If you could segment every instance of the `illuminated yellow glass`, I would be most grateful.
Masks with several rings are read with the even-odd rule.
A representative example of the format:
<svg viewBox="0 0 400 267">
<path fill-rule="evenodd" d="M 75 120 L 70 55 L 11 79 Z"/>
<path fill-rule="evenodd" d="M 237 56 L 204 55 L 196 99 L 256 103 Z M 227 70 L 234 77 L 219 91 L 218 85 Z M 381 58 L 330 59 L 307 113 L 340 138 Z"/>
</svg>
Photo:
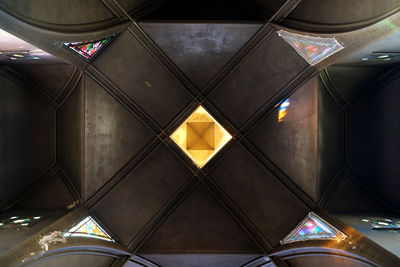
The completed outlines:
<svg viewBox="0 0 400 267">
<path fill-rule="evenodd" d="M 186 120 L 182 125 L 180 125 L 170 137 L 191 159 L 198 167 L 202 168 L 232 137 L 202 106 L 199 106 Z"/>
</svg>

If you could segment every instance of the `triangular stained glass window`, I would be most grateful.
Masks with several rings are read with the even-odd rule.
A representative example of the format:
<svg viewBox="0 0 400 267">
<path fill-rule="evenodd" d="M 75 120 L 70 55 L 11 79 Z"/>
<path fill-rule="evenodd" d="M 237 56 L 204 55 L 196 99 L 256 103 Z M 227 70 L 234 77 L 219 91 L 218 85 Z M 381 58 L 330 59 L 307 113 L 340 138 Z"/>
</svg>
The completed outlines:
<svg viewBox="0 0 400 267">
<path fill-rule="evenodd" d="M 71 228 L 68 232 L 64 234 L 65 237 L 74 236 L 88 237 L 101 239 L 109 241 L 115 242 L 111 237 L 111 236 L 104 231 L 94 219 L 90 216 L 88 216 L 83 220 L 75 226 Z"/>
<path fill-rule="evenodd" d="M 310 212 L 304 220 L 281 241 L 281 244 L 284 244 L 301 241 L 316 240 L 335 240 L 340 241 L 346 238 L 346 235 L 312 212 Z"/>
<path fill-rule="evenodd" d="M 86 59 L 90 61 L 97 53 L 115 37 L 115 35 L 113 35 L 103 39 L 94 41 L 76 42 L 64 43 L 64 46 L 68 48 L 77 53 Z"/>
<path fill-rule="evenodd" d="M 311 36 L 301 35 L 281 30 L 276 33 L 281 37 L 296 50 L 298 54 L 304 58 L 310 65 L 314 65 L 318 63 L 324 59 L 339 51 L 344 48 L 335 38 L 324 38 Z"/>
</svg>

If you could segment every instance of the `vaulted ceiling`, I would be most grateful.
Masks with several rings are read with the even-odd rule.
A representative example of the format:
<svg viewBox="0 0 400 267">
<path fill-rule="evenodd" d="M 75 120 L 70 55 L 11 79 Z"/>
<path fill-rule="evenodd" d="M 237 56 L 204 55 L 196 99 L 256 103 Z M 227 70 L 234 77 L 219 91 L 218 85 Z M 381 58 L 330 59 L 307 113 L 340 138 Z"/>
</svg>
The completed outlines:
<svg viewBox="0 0 400 267">
<path fill-rule="evenodd" d="M 399 81 L 395 38 L 398 34 L 400 0 L 340 1 L 289 0 L 263 1 L 173 1 L 104 0 L 100 1 L 0 1 L 0 28 L 51 54 L 49 58 L 34 60 L 0 58 L 1 157 L 0 168 L 0 219 L 16 216 L 41 216 L 39 223 L 20 231 L 0 231 L 0 263 L 4 266 L 350 266 L 398 266 L 400 262 L 392 253 L 399 253 L 394 241 L 370 233 L 357 223 L 365 216 L 398 217 L 400 207 L 398 173 L 398 124 L 397 85 Z M 169 136 L 201 105 L 233 137 L 203 168 L 199 168 Z M 276 32 L 282 29 L 296 34 L 337 39 L 344 49 L 312 66 Z M 281 241 L 312 211 L 348 236 L 343 242 L 313 240 L 282 245 Z M 88 215 L 92 216 L 117 242 L 79 237 L 51 243 L 45 250 L 39 241 L 53 232 L 65 232 Z M 89 61 L 65 47 L 62 43 L 98 40 L 109 36 L 115 37 Z M 280 104 L 289 98 L 291 102 L 283 119 L 279 111 Z M 375 51 L 388 56 L 390 61 L 377 60 Z"/>
</svg>

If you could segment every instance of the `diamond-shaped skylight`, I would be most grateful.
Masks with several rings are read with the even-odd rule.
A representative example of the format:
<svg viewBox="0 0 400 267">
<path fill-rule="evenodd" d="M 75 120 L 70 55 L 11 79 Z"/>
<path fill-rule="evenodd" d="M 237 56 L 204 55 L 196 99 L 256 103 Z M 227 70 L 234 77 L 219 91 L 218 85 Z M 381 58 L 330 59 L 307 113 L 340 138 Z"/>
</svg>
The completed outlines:
<svg viewBox="0 0 400 267">
<path fill-rule="evenodd" d="M 201 168 L 232 138 L 232 136 L 201 106 L 199 106 L 188 118 L 184 123 L 180 125 L 170 137 L 191 159 L 197 166 Z"/>
<path fill-rule="evenodd" d="M 337 52 L 344 48 L 335 38 L 324 38 L 311 36 L 301 35 L 281 30 L 276 33 L 281 37 L 296 50 L 298 54 L 304 58 L 310 65 L 314 65 L 318 63 L 324 59 Z"/>
</svg>

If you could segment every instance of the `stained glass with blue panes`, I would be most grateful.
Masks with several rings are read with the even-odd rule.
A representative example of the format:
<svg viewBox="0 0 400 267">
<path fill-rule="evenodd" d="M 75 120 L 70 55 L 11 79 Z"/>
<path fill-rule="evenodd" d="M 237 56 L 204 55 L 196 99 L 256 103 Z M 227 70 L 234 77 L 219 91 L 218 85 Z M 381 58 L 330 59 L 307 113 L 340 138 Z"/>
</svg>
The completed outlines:
<svg viewBox="0 0 400 267">
<path fill-rule="evenodd" d="M 75 226 L 71 228 L 68 232 L 63 235 L 66 237 L 71 236 L 75 236 L 88 237 L 101 239 L 111 241 L 113 241 L 109 234 L 106 233 L 94 219 L 90 216 L 88 216 L 83 220 Z"/>
<path fill-rule="evenodd" d="M 283 244 L 300 241 L 315 240 L 335 240 L 339 241 L 347 237 L 347 236 L 340 231 L 312 212 L 310 212 L 304 220 L 291 232 L 290 232 L 288 236 L 284 238 L 281 242 Z"/>
</svg>

